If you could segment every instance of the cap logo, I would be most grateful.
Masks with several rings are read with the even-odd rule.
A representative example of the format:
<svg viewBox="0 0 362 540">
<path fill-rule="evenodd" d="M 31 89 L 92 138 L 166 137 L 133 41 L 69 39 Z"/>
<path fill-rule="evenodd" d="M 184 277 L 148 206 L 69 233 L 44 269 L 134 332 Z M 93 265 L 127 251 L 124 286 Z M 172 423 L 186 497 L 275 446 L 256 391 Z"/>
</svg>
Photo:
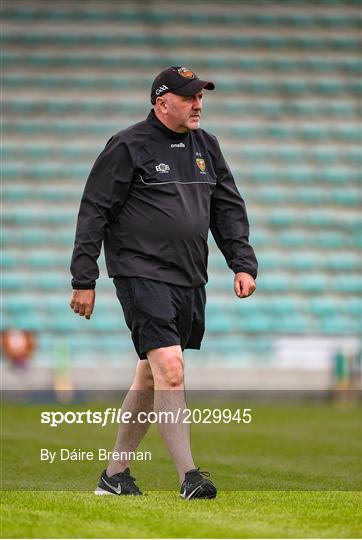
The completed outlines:
<svg viewBox="0 0 362 540">
<path fill-rule="evenodd" d="M 185 67 L 180 67 L 177 71 L 179 74 L 180 75 L 185 78 L 191 79 L 195 78 L 195 74 L 189 69 Z"/>
<path fill-rule="evenodd" d="M 168 88 L 166 85 L 163 85 L 161 86 L 157 89 L 156 89 L 155 93 L 157 96 L 162 92 L 169 89 Z"/>
</svg>

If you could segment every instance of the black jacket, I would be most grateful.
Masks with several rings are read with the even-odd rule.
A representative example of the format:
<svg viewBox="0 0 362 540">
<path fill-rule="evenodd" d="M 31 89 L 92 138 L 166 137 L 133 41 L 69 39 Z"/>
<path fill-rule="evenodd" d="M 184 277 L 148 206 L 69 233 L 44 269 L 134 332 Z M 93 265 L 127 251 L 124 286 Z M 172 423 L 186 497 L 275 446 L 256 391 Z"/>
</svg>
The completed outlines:
<svg viewBox="0 0 362 540">
<path fill-rule="evenodd" d="M 255 278 L 257 273 L 257 262 L 253 249 L 248 243 L 249 227 L 245 206 L 215 137 L 201 129 L 182 134 L 171 131 L 159 121 L 152 110 L 146 120 L 136 124 L 114 135 L 108 142 L 92 168 L 81 200 L 71 267 L 73 277 L 72 284 L 74 289 L 93 289 L 100 272 L 97 263 L 103 240 L 108 276 L 138 276 L 182 286 L 195 287 L 207 283 L 208 233 L 210 229 L 230 268 L 235 272 L 247 272 Z"/>
</svg>

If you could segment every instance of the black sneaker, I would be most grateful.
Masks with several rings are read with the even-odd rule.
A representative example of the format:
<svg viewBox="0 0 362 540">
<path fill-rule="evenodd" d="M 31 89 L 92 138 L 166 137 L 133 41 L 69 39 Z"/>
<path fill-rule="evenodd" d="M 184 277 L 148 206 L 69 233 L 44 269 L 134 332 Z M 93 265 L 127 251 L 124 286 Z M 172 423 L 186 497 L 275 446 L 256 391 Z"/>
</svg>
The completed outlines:
<svg viewBox="0 0 362 540">
<path fill-rule="evenodd" d="M 126 468 L 123 472 L 118 473 L 110 477 L 109 478 L 107 474 L 105 469 L 102 473 L 98 485 L 94 493 L 97 495 L 142 495 L 142 493 L 139 489 L 135 483 L 135 478 L 130 475 L 130 469 Z"/>
<path fill-rule="evenodd" d="M 205 479 L 205 477 L 209 477 L 210 473 L 206 471 L 200 471 L 200 468 L 196 469 L 193 469 L 185 473 L 185 479 L 181 486 L 180 492 L 180 496 L 185 499 L 188 500 L 196 498 L 209 499 L 216 498 L 217 490 L 213 483 L 209 480 Z"/>
</svg>

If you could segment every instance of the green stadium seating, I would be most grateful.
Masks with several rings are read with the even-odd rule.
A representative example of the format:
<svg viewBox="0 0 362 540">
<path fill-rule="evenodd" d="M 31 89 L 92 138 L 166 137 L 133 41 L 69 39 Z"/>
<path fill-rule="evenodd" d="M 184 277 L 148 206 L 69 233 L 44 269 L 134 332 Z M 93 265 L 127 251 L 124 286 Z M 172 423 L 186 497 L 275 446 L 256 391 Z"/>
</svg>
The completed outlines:
<svg viewBox="0 0 362 540">
<path fill-rule="evenodd" d="M 304 272 L 315 271 L 317 264 L 318 266 L 318 262 L 312 257 L 310 252 L 301 252 L 299 253 L 293 253 L 289 259 L 289 264 L 292 270 L 299 272 Z"/>
<path fill-rule="evenodd" d="M 338 155 L 334 146 L 326 146 L 316 145 L 310 147 L 310 157 L 317 161 L 317 163 L 339 163 Z"/>
<path fill-rule="evenodd" d="M 361 131 L 360 126 L 351 124 L 347 124 L 338 123 L 334 129 L 334 133 L 336 138 L 346 142 L 353 142 L 360 143 L 361 139 Z"/>
<path fill-rule="evenodd" d="M 272 185 L 272 186 L 262 187 L 257 196 L 257 200 L 267 205 L 271 205 L 285 202 L 287 198 L 287 193 L 286 195 L 285 189 L 276 187 Z M 249 195 L 246 200 L 250 200 L 251 196 Z"/>
<path fill-rule="evenodd" d="M 331 192 L 331 200 L 334 204 L 346 207 L 359 207 L 361 204 L 362 198 L 358 188 L 352 188 L 348 185 L 348 190 L 337 189 Z"/>
<path fill-rule="evenodd" d="M 280 272 L 274 272 L 276 273 L 265 274 L 260 276 L 258 280 L 258 287 L 261 292 L 270 293 L 283 293 L 287 292 L 290 286 L 290 279 L 288 275 L 284 275 Z"/>
<path fill-rule="evenodd" d="M 303 334 L 308 331 L 309 322 L 307 318 L 302 316 L 302 314 L 297 314 L 290 317 L 287 312 L 284 316 L 273 320 L 273 332 L 280 334 Z"/>
<path fill-rule="evenodd" d="M 272 332 L 271 323 L 271 318 L 265 315 L 260 315 L 258 316 L 250 317 L 244 320 L 241 326 L 242 330 L 247 333 L 254 334 L 261 334 L 265 333 L 267 334 Z"/>
<path fill-rule="evenodd" d="M 357 321 L 361 322 L 362 316 L 362 301 L 360 297 L 354 297 L 350 298 L 349 297 L 345 298 L 343 303 L 345 307 L 346 310 L 351 317 L 356 317 Z"/>
<path fill-rule="evenodd" d="M 133 22 L 165 24 L 173 22 L 186 23 L 198 27 L 199 25 L 222 24 L 242 26 L 259 26 L 263 28 L 270 28 L 282 26 L 302 28 L 317 28 L 324 27 L 342 29 L 351 27 L 358 27 L 359 17 L 323 12 L 319 14 L 312 15 L 308 13 L 293 12 L 285 13 L 274 13 L 266 11 L 257 11 L 253 13 L 241 13 L 231 8 L 222 12 L 214 13 L 204 9 L 195 12 L 187 10 L 183 12 L 151 11 L 135 8 L 131 8 L 122 5 L 122 9 L 103 10 L 103 6 L 97 7 L 87 7 L 87 10 L 52 7 L 52 9 L 43 9 L 25 7 L 21 10 L 6 8 L 3 12 L 3 16 L 10 21 L 32 21 L 35 17 L 39 20 L 48 20 L 60 22 L 88 21 L 93 22 L 110 22 L 129 23 Z M 328 0 L 329 7 L 334 2 Z"/>
<path fill-rule="evenodd" d="M 331 255 L 327 257 L 326 265 L 329 270 L 334 270 L 339 272 L 343 272 L 356 271 L 356 272 L 361 271 L 362 266 L 362 262 L 358 252 L 356 253 L 339 253 L 336 255 Z"/>
<path fill-rule="evenodd" d="M 325 317 L 332 316 L 336 313 L 340 313 L 342 304 L 334 297 L 326 296 L 318 296 L 311 298 L 309 308 L 311 312 L 315 315 Z"/>
<path fill-rule="evenodd" d="M 323 231 L 315 234 L 313 243 L 318 246 L 322 248 L 331 249 L 338 249 L 348 247 L 352 247 L 354 242 L 353 243 L 353 239 L 348 237 L 339 231 Z"/>
<path fill-rule="evenodd" d="M 227 333 L 231 333 L 240 329 L 240 325 L 238 325 L 238 321 L 231 314 L 227 314 L 218 312 L 214 313 L 210 312 L 207 317 L 208 323 L 207 322 L 208 327 L 208 331 L 212 334 L 216 334 L 220 333 L 223 334 Z"/>
<path fill-rule="evenodd" d="M 106 312 L 101 313 L 97 312 L 92 318 L 90 322 L 91 322 L 95 330 L 100 331 L 119 331 L 122 325 L 123 328 L 124 323 L 120 312 L 118 317 Z"/>
<path fill-rule="evenodd" d="M 271 252 L 266 252 L 264 251 L 259 258 L 259 263 L 264 270 L 269 270 L 276 269 L 280 268 L 281 261 L 281 257 L 279 253 Z"/>
<path fill-rule="evenodd" d="M 320 206 L 324 203 L 325 204 L 328 200 L 330 193 L 325 190 L 312 185 L 308 187 L 299 187 L 295 188 L 294 192 L 295 196 L 295 202 L 299 201 L 301 204 L 310 206 L 311 205 L 315 205 Z"/>
<path fill-rule="evenodd" d="M 330 135 L 329 129 L 325 125 L 314 123 L 306 124 L 300 126 L 299 136 L 303 139 L 310 141 L 320 141 L 329 139 Z"/>
<path fill-rule="evenodd" d="M 358 326 L 353 318 L 348 317 L 337 314 L 333 314 L 321 319 L 320 322 L 320 332 L 327 334 L 353 334 L 359 331 Z"/>
<path fill-rule="evenodd" d="M 9 318 L 9 320 L 5 322 L 4 328 L 13 328 L 20 329 L 37 332 L 42 332 L 45 326 L 45 319 L 38 314 L 32 312 L 28 314 L 20 313 L 13 317 Z"/>
<path fill-rule="evenodd" d="M 252 182 L 269 183 L 275 181 L 278 177 L 278 173 L 277 169 L 267 165 L 264 166 L 262 165 L 260 166 L 255 166 L 250 171 L 249 169 L 248 173 L 244 172 L 248 178 L 249 177 Z"/>
<path fill-rule="evenodd" d="M 245 10 L 235 1 L 223 12 L 202 2 L 199 10 L 170 6 L 166 9 L 144 9 L 136 4 L 58 5 L 37 1 L 26 4 L 9 3 L 3 8 L 5 53 L 3 57 L 3 129 L 7 136 L 3 146 L 3 237 L 5 247 L 3 257 L 4 324 L 36 330 L 40 349 L 36 361 L 48 366 L 56 338 L 68 345 L 75 365 L 90 366 L 96 356 L 117 365 L 123 355 L 136 357 L 111 280 L 107 280 L 103 257 L 100 261 L 103 276 L 97 286 L 97 308 L 90 322 L 73 314 L 69 307 L 70 277 L 69 270 L 77 211 L 86 178 L 95 159 L 111 135 L 146 116 L 149 110 L 148 90 L 156 68 L 181 62 L 217 82 L 217 92 L 206 94 L 203 127 L 217 135 L 248 208 L 252 242 L 260 263 L 257 293 L 250 299 L 238 301 L 233 294 L 233 275 L 211 236 L 207 313 L 207 338 L 202 346 L 205 357 L 225 359 L 225 364 L 238 366 L 257 361 L 267 365 L 273 357 L 274 337 L 313 335 L 357 335 L 361 318 L 361 243 L 359 210 L 361 205 L 360 170 L 362 164 L 361 131 L 358 121 L 360 111 L 361 71 L 358 3 L 348 2 L 342 9 L 338 0 L 319 0 L 316 5 L 290 0 L 280 9 L 249 4 Z M 39 31 L 34 22 L 45 28 L 56 24 L 57 32 Z M 190 29 L 187 33 L 173 32 L 174 24 Z M 83 25 L 82 32 L 74 32 L 74 24 Z"/>
<path fill-rule="evenodd" d="M 35 251 L 31 252 L 27 261 L 30 267 L 35 268 L 62 268 L 60 267 L 67 268 L 70 262 L 68 253 L 62 254 L 52 252 L 54 251 L 45 250 L 40 251 L 42 252 Z"/>
<path fill-rule="evenodd" d="M 4 32 L 4 40 L 7 45 L 14 45 L 26 47 L 44 46 L 63 47 L 77 47 L 91 45 L 99 47 L 120 46 L 146 47 L 148 46 L 168 48 L 181 47 L 185 42 L 182 36 L 167 34 L 153 34 L 122 33 L 116 34 L 96 33 L 82 34 L 63 30 L 60 34 L 41 34 L 30 31 L 20 33 L 7 31 Z M 250 36 L 246 34 L 233 34 L 215 39 L 213 35 L 196 33 L 186 39 L 189 47 L 208 47 L 212 49 L 216 47 L 233 47 L 238 48 L 265 47 L 273 50 L 292 49 L 318 50 L 327 47 L 343 51 L 354 50 L 358 47 L 358 39 L 351 35 L 335 36 L 324 39 L 317 34 L 287 37 L 279 33 L 265 33 L 260 36 Z"/>
<path fill-rule="evenodd" d="M 309 239 L 304 231 L 292 230 L 286 231 L 281 231 L 278 235 L 278 239 L 282 247 L 287 249 L 292 248 L 306 247 L 306 246 L 310 245 Z"/>
<path fill-rule="evenodd" d="M 4 77 L 3 83 L 7 89 L 15 89 L 23 87 L 48 89 L 52 88 L 82 90 L 88 89 L 99 90 L 112 89 L 120 91 L 132 90 L 135 86 L 142 88 L 149 88 L 152 82 L 151 77 L 123 77 L 115 75 L 102 76 L 102 78 L 89 75 L 81 75 L 75 74 L 66 78 L 49 74 L 36 77 L 9 74 Z M 237 81 L 225 77 L 218 82 L 218 92 L 225 92 L 238 91 L 244 93 L 255 93 L 265 95 L 275 92 L 286 94 L 304 94 L 310 90 L 322 95 L 337 95 L 345 92 L 358 93 L 360 89 L 357 83 L 347 82 L 342 83 L 339 79 L 324 79 L 317 82 L 309 83 L 305 80 L 299 79 L 281 79 L 277 80 L 264 78 L 246 79 Z"/>
<path fill-rule="evenodd" d="M 328 290 L 329 285 L 328 281 L 328 277 L 324 274 L 314 274 L 306 273 L 301 278 L 298 284 L 298 288 L 303 292 L 310 294 L 318 294 Z"/>
<path fill-rule="evenodd" d="M 355 107 L 353 103 L 347 101 L 345 102 L 336 101 L 334 102 L 332 101 L 327 104 L 328 114 L 334 117 L 344 119 L 349 117 L 351 118 L 355 117 L 358 112 Z"/>
<path fill-rule="evenodd" d="M 349 164 L 356 165 L 361 165 L 362 163 L 362 156 L 360 150 L 360 146 L 358 143 L 355 145 L 349 145 L 344 148 L 343 147 L 343 152 L 340 152 L 340 159 L 345 161 Z"/>
<path fill-rule="evenodd" d="M 280 211 L 275 212 L 271 212 L 269 215 L 269 222 L 271 226 L 276 227 L 288 228 L 294 224 L 295 222 L 295 216 L 292 212 L 288 211 L 283 211 L 285 212 L 278 210 Z"/>
<path fill-rule="evenodd" d="M 346 274 L 340 276 L 337 282 L 336 289 L 342 294 L 353 294 L 360 295 L 362 292 L 362 278 L 361 274 L 351 275 Z"/>
<path fill-rule="evenodd" d="M 292 162 L 294 163 L 297 161 L 301 161 L 302 159 L 302 153 L 300 149 L 301 148 L 296 147 L 280 146 L 277 150 L 277 156 L 280 161 L 290 163 L 288 162 Z"/>
</svg>

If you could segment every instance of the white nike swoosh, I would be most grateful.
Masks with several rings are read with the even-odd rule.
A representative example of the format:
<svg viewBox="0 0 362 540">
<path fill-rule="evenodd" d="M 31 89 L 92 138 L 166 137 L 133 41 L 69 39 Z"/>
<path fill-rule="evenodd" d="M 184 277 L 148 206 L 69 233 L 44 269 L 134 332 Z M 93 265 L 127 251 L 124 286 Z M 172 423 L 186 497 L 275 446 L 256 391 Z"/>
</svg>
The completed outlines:
<svg viewBox="0 0 362 540">
<path fill-rule="evenodd" d="M 119 483 L 117 487 L 116 487 L 110 484 L 102 477 L 102 481 L 113 491 L 118 495 L 122 493 L 121 483 L 120 485 Z"/>
<path fill-rule="evenodd" d="M 186 498 L 186 488 L 181 496 L 187 500 L 189 500 L 197 493 L 203 490 L 202 486 L 197 486 Z"/>
<path fill-rule="evenodd" d="M 188 499 L 190 499 L 195 495 L 203 491 L 203 490 L 202 486 L 198 486 L 189 496 Z"/>
</svg>

